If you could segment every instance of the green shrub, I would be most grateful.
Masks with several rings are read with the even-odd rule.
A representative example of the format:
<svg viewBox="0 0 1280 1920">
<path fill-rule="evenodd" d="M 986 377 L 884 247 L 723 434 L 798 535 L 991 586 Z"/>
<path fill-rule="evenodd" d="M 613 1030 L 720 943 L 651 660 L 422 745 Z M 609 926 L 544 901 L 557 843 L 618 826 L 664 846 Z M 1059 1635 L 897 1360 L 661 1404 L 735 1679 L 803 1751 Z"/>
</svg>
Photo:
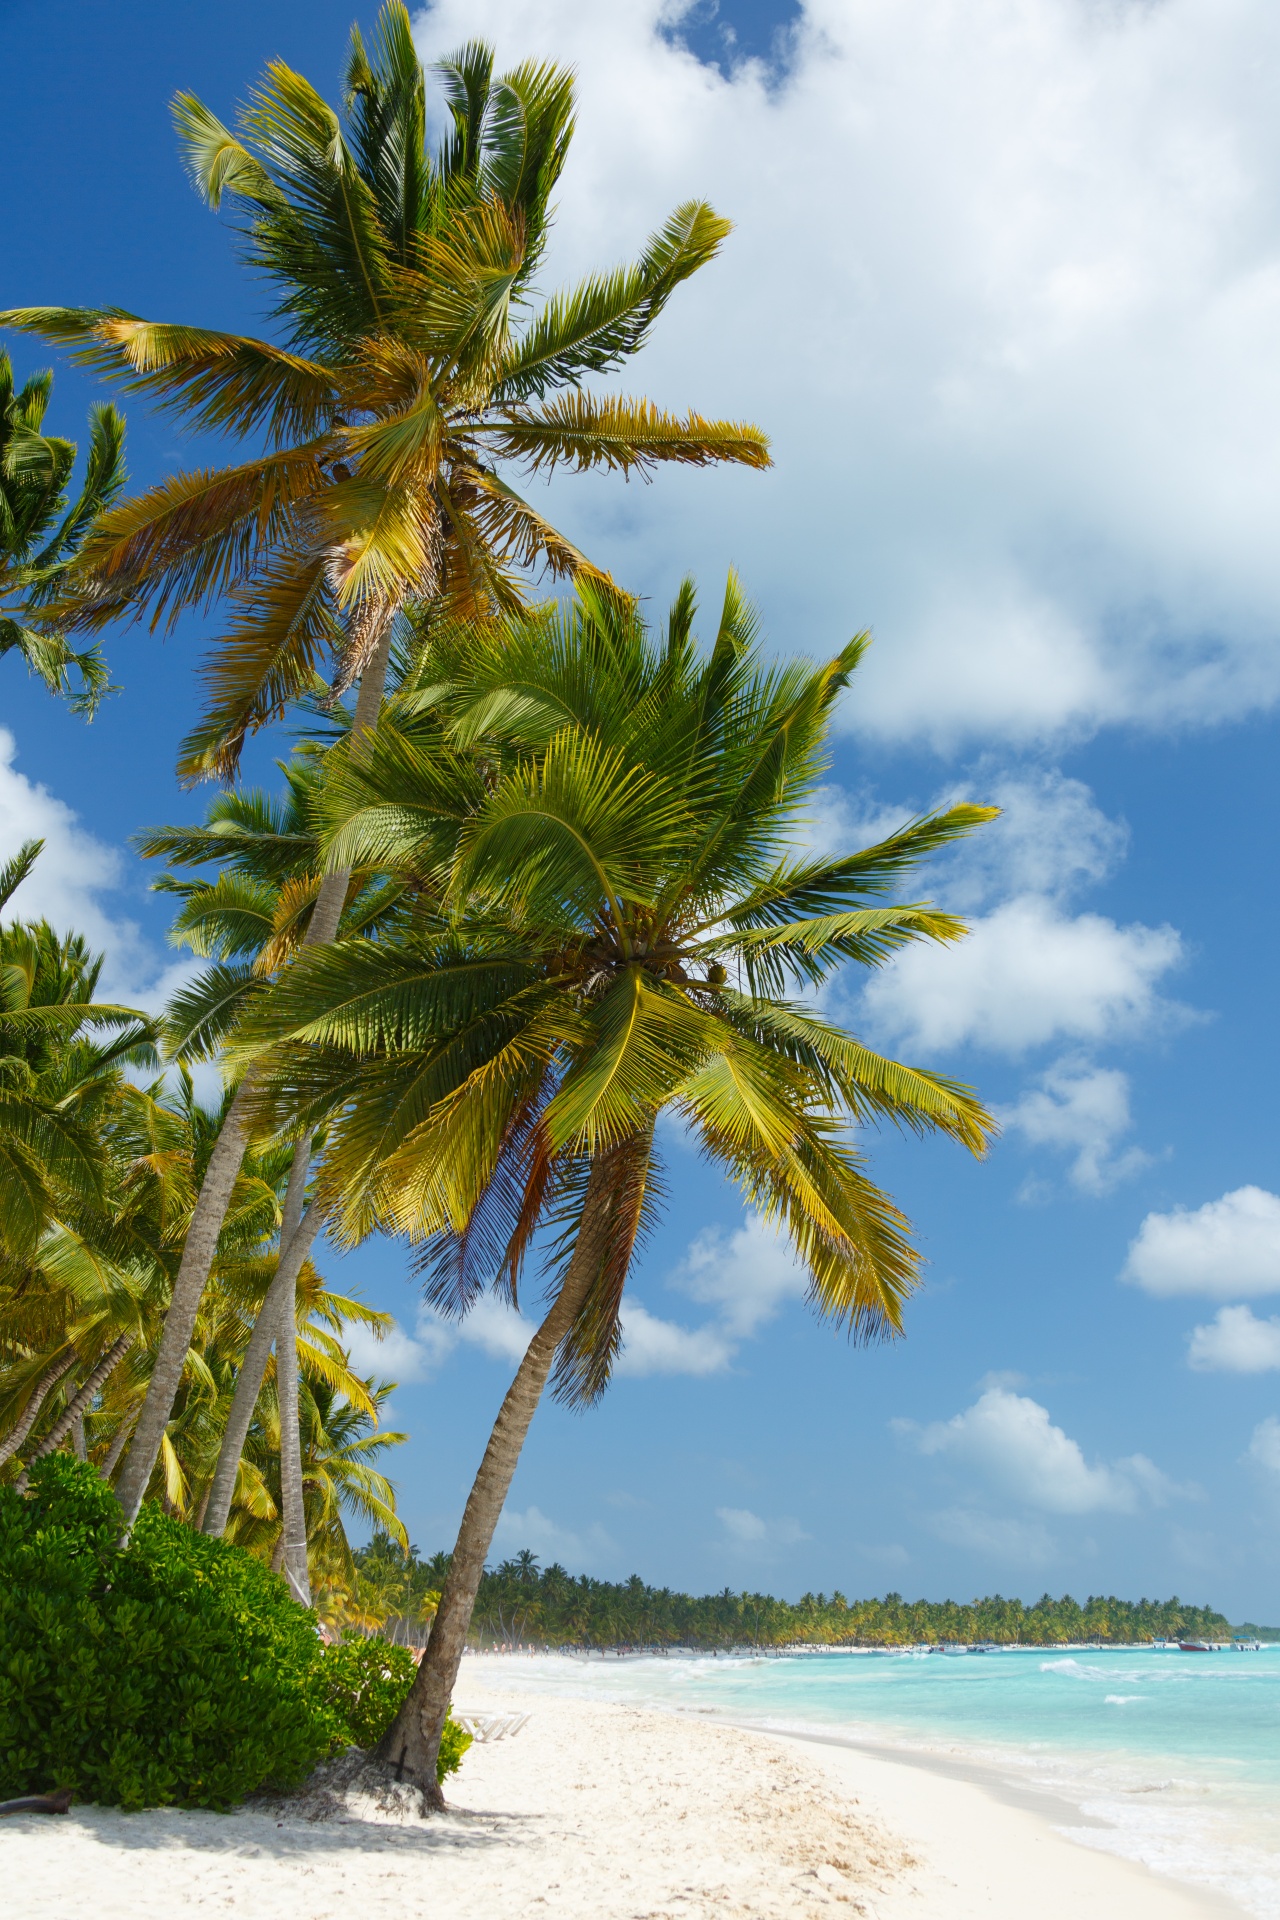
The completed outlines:
<svg viewBox="0 0 1280 1920">
<path fill-rule="evenodd" d="M 416 1663 L 410 1650 L 379 1638 L 355 1637 L 332 1647 L 324 1655 L 319 1678 L 324 1704 L 333 1721 L 336 1740 L 372 1749 L 387 1731 L 408 1694 L 416 1673 Z M 459 1767 L 473 1737 L 453 1719 L 446 1720 L 437 1765 L 438 1784 Z"/>
<path fill-rule="evenodd" d="M 382 1639 L 355 1637 L 330 1647 L 325 1654 L 321 1674 L 324 1703 L 337 1730 L 344 1730 L 350 1744 L 366 1749 L 374 1747 L 392 1722 L 412 1686 L 417 1666 L 411 1651 Z"/>
<path fill-rule="evenodd" d="M 412 1654 L 383 1640 L 353 1641 L 325 1650 L 317 1636 L 315 1616 L 292 1599 L 282 1581 L 245 1550 L 199 1534 L 145 1504 L 126 1548 L 119 1549 L 120 1506 L 94 1469 L 57 1452 L 35 1465 L 27 1497 L 0 1486 L 0 1798 L 70 1786 L 84 1799 L 131 1808 L 171 1804 L 226 1809 L 260 1787 L 291 1788 L 320 1760 L 347 1745 L 373 1747 L 390 1725 L 413 1682 Z M 471 1736 L 450 1720 L 442 1742 L 438 1779 L 457 1769 Z"/>
<path fill-rule="evenodd" d="M 473 1736 L 457 1722 L 448 1717 L 443 1728 L 437 1763 L 437 1783 L 442 1784 L 446 1776 L 459 1768 L 463 1758 L 473 1741 Z"/>
<path fill-rule="evenodd" d="M 0 1487 L 0 1797 L 70 1785 L 85 1799 L 131 1807 L 170 1804 L 226 1808 L 264 1784 L 286 1788 L 298 1783 L 334 1744 L 335 1730 L 316 1683 L 323 1655 L 312 1615 L 289 1597 L 283 1583 L 251 1554 L 193 1531 L 145 1505 L 125 1550 L 117 1547 L 120 1507 L 93 1469 L 55 1453 L 35 1466 L 27 1498 Z"/>
</svg>

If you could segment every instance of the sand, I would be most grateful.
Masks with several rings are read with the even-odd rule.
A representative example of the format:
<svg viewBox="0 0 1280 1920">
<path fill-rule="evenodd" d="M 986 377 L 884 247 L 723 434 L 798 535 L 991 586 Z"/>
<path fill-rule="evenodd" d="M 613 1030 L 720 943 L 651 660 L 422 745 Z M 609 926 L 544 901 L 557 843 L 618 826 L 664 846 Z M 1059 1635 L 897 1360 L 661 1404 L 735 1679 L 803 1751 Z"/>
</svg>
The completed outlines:
<svg viewBox="0 0 1280 1920">
<path fill-rule="evenodd" d="M 452 1811 L 427 1821 L 365 1801 L 339 1818 L 307 1819 L 307 1806 L 262 1806 L 228 1815 L 76 1808 L 65 1818 L 29 1815 L 0 1820 L 0 1909 L 13 1920 L 83 1912 L 99 1920 L 171 1920 L 177 1915 L 240 1914 L 287 1920 L 522 1920 L 525 1915 L 581 1920 L 766 1920 L 843 1912 L 888 1920 L 1206 1920 L 1224 1905 L 1062 1836 L 1045 1813 L 1072 1811 L 1006 1803 L 988 1785 L 860 1751 L 622 1706 L 506 1693 L 487 1663 L 470 1662 L 457 1696 L 462 1707 L 485 1713 L 527 1709 L 532 1717 L 516 1736 L 474 1747 L 448 1789 Z"/>
</svg>

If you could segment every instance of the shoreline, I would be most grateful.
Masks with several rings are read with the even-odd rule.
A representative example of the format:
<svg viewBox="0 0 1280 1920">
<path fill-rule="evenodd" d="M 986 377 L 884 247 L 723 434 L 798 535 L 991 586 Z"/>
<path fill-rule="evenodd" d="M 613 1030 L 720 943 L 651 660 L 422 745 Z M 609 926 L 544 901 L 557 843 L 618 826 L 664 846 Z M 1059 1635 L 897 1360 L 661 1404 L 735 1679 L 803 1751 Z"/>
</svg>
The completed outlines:
<svg viewBox="0 0 1280 1920">
<path fill-rule="evenodd" d="M 1219 1920 L 1242 1909 L 1066 1836 L 1042 1808 L 1008 1804 L 984 1781 L 844 1744 L 693 1715 L 502 1686 L 489 1661 L 467 1659 L 456 1691 L 458 1712 L 530 1714 L 516 1735 L 473 1746 L 447 1788 L 451 1810 L 429 1819 L 370 1801 L 349 1803 L 337 1819 L 316 1820 L 313 1800 L 265 1799 L 229 1815 L 163 1810 L 137 1814 L 80 1806 L 63 1818 L 25 1815 L 0 1822 L 0 1863 L 14 1920 L 85 1910 L 100 1920 L 166 1920 L 181 1910 L 303 1920 L 342 1910 L 371 1920 L 519 1920 L 807 1920 L 843 1911 L 875 1920 L 1118 1920 Z"/>
<path fill-rule="evenodd" d="M 468 1656 L 477 1676 L 518 1689 L 526 1705 L 550 1692 L 637 1705 L 705 1724 L 724 1724 L 825 1753 L 829 1775 L 841 1756 L 854 1755 L 966 1784 L 1047 1826 L 1066 1844 L 1126 1865 L 1159 1886 L 1181 1889 L 1207 1914 L 1280 1920 L 1280 1827 L 1267 1809 L 1260 1828 L 1257 1783 L 1222 1795 L 1223 1782 L 1187 1777 L 1182 1754 L 1150 1752 L 1125 1756 L 1118 1770 L 1109 1765 L 1110 1749 L 1078 1752 L 997 1740 L 967 1740 L 964 1732 L 880 1723 L 874 1711 L 859 1710 L 856 1719 L 807 1718 L 798 1700 L 763 1712 L 748 1705 L 752 1689 L 733 1685 L 729 1699 L 716 1703 L 716 1689 L 672 1699 L 662 1681 L 641 1692 L 622 1678 L 630 1661 L 494 1656 Z M 570 1676 L 575 1665 L 583 1677 L 576 1687 Z M 694 1657 L 705 1675 L 708 1656 Z M 619 1672 L 619 1685 L 609 1686 L 609 1673 Z"/>
<path fill-rule="evenodd" d="M 1090 1810 L 1067 1790 L 1017 1780 L 992 1760 L 977 1755 L 744 1718 L 707 1708 L 667 1704 L 643 1709 L 685 1723 L 733 1727 L 814 1759 L 835 1786 L 925 1855 L 938 1854 L 937 1878 L 928 1889 L 928 1920 L 968 1920 L 969 1914 L 1000 1920 L 1026 1920 L 1027 1870 L 1050 1873 L 1053 1890 L 1036 1886 L 1037 1920 L 1067 1920 L 1081 1912 L 1143 1920 L 1200 1915 L 1205 1920 L 1246 1920 L 1247 1910 L 1225 1891 L 1157 1870 L 1142 1860 L 1084 1839 L 1086 1833 L 1122 1835 L 1116 1822 Z M 1011 1824 L 994 1845 L 991 1818 L 982 1819 L 971 1803 L 974 1795 L 1040 1830 L 1034 1837 Z M 913 1772 L 960 1791 L 937 1790 L 922 1796 L 908 1785 Z M 522 1688 L 517 1696 L 526 1706 L 546 1698 L 580 1699 Z M 474 1664 L 478 1680 L 491 1655 L 468 1654 L 462 1675 Z M 924 1888 L 912 1889 L 903 1916 L 919 1909 Z M 893 1898 L 876 1909 L 885 1919 L 898 1908 Z M 855 1651 L 823 1648 L 811 1652 Z"/>
<path fill-rule="evenodd" d="M 1021 1785 L 982 1760 L 913 1751 L 832 1735 L 760 1729 L 787 1745 L 822 1749 L 821 1764 L 833 1780 L 874 1800 L 877 1811 L 905 1837 L 926 1848 L 942 1845 L 939 1864 L 963 1897 L 960 1904 L 935 1910 L 947 1914 L 1017 1912 L 1016 1899 L 1026 1897 L 1025 1865 L 1004 1846 L 991 1847 L 992 1827 L 1003 1822 L 985 1817 L 981 1848 L 975 1848 L 965 1810 L 970 1795 L 978 1795 L 1007 1814 L 1042 1829 L 1037 1845 L 1041 1870 L 1051 1872 L 1055 1885 L 1049 1900 L 1040 1886 L 1036 1888 L 1037 1920 L 1057 1914 L 1064 1873 L 1072 1884 L 1062 1911 L 1108 1912 L 1114 1896 L 1116 1915 L 1165 1912 L 1165 1890 L 1174 1897 L 1168 1911 L 1242 1920 L 1247 1911 L 1225 1892 L 1164 1873 L 1100 1843 L 1101 1834 L 1121 1835 L 1117 1825 L 1056 1791 Z M 958 1794 L 934 1792 L 928 1821 L 913 1835 L 915 1796 L 907 1782 L 913 1769 L 959 1790 Z M 1078 1861 L 1104 1862 L 1104 1871 L 1068 1867 L 1058 1848 Z M 1123 1892 L 1116 1868 L 1129 1884 Z"/>
</svg>

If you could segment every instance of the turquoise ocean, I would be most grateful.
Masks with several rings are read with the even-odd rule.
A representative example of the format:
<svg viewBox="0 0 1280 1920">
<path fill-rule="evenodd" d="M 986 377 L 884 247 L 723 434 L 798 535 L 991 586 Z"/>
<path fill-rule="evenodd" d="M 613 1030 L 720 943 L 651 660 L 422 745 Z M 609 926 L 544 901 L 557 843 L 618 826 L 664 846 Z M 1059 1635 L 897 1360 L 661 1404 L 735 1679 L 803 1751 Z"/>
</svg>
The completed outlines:
<svg viewBox="0 0 1280 1920">
<path fill-rule="evenodd" d="M 964 1654 L 807 1653 L 794 1656 L 493 1656 L 494 1678 L 529 1692 L 577 1693 L 898 1751 L 953 1768 L 958 1762 L 1024 1788 L 1041 1788 L 1059 1803 L 1050 1817 L 1080 1841 L 1144 1863 L 1155 1871 L 1222 1893 L 1260 1920 L 1280 1920 L 1280 1646 L 1193 1654 L 1150 1648 L 1105 1651 L 1033 1649 Z M 1078 1826 L 1060 1805 L 1064 1800 L 1085 1816 Z"/>
</svg>

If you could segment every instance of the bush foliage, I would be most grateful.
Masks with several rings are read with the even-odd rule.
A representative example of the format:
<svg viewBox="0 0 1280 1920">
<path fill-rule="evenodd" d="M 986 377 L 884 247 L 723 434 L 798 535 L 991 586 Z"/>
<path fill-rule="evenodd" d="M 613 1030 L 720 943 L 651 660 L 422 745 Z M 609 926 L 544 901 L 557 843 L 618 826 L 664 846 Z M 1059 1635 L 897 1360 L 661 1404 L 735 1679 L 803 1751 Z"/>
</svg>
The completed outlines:
<svg viewBox="0 0 1280 1920">
<path fill-rule="evenodd" d="M 410 1650 L 375 1637 L 350 1639 L 330 1649 L 322 1662 L 321 1677 L 325 1706 L 336 1724 L 345 1728 L 350 1743 L 366 1749 L 375 1745 L 390 1725 L 412 1686 L 418 1668 Z M 473 1738 L 457 1721 L 446 1720 L 437 1763 L 438 1783 L 457 1769 Z"/>
<path fill-rule="evenodd" d="M 384 1642 L 323 1649 L 313 1615 L 290 1598 L 283 1582 L 246 1551 L 203 1535 L 145 1505 L 126 1548 L 117 1546 L 121 1510 L 94 1469 L 55 1453 L 36 1465 L 27 1497 L 0 1487 L 0 1797 L 71 1786 L 81 1798 L 131 1808 L 169 1804 L 226 1809 L 260 1786 L 293 1787 L 326 1755 L 348 1744 L 369 1745 L 382 1735 L 413 1680 L 412 1658 Z"/>
</svg>

